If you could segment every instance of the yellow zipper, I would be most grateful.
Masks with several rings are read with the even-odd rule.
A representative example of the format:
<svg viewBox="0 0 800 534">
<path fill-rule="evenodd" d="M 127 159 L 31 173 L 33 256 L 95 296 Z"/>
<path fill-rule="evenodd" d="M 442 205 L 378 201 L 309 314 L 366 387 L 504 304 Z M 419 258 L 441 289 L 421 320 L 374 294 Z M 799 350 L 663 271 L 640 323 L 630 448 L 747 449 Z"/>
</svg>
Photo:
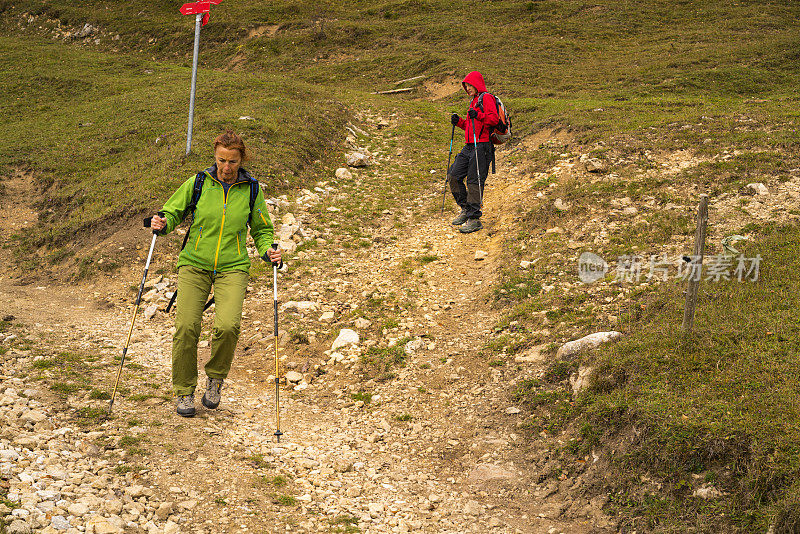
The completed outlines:
<svg viewBox="0 0 800 534">
<path fill-rule="evenodd" d="M 216 273 L 216 269 L 218 261 L 219 251 L 221 243 L 221 239 L 225 221 L 227 201 L 227 192 L 224 190 L 223 211 L 221 223 L 217 246 L 215 254 L 214 273 Z"/>
<path fill-rule="evenodd" d="M 240 232 L 237 232 L 237 252 L 240 256 L 241 254 L 240 246 L 240 242 L 239 235 L 240 237 Z"/>
<path fill-rule="evenodd" d="M 197 238 L 194 250 L 196 251 L 199 243 L 200 238 L 202 234 L 202 226 L 200 226 L 199 229 L 198 238 Z"/>
<path fill-rule="evenodd" d="M 220 226 L 220 230 L 215 255 L 214 270 L 215 275 L 216 273 L 216 267 L 217 267 L 222 234 L 224 227 L 225 218 L 226 214 L 227 200 L 227 196 L 228 192 L 233 186 L 243 182 L 235 182 L 229 186 L 228 191 L 227 191 L 223 188 L 223 211 L 222 218 Z M 218 183 L 222 186 L 220 181 L 215 179 Z M 237 234 L 237 248 L 238 246 L 238 232 Z"/>
</svg>

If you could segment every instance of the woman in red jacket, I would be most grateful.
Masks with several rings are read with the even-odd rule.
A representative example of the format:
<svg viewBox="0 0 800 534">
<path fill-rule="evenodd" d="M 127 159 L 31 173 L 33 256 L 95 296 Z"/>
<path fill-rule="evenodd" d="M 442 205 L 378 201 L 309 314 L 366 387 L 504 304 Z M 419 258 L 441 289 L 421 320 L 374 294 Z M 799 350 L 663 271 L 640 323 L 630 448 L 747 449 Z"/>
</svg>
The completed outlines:
<svg viewBox="0 0 800 534">
<path fill-rule="evenodd" d="M 487 91 L 483 77 L 479 71 L 472 71 L 461 81 L 464 89 L 471 99 L 466 118 L 461 118 L 457 113 L 451 116 L 452 124 L 465 130 L 465 146 L 456 157 L 448 172 L 450 187 L 456 203 L 461 209 L 461 213 L 451 222 L 455 226 L 460 226 L 459 231 L 466 234 L 483 228 L 480 219 L 484 187 L 491 158 L 492 144 L 490 138 L 490 129 L 498 124 L 499 117 L 494 98 L 482 98 Z"/>
</svg>

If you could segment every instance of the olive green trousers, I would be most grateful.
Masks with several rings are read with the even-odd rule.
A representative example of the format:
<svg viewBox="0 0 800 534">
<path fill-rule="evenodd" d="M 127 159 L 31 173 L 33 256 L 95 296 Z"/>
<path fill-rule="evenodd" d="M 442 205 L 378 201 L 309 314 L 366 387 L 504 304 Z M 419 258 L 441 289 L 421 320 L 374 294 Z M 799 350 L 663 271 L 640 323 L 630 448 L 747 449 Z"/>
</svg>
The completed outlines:
<svg viewBox="0 0 800 534">
<path fill-rule="evenodd" d="M 172 361 L 172 381 L 175 395 L 190 395 L 195 391 L 198 379 L 197 347 L 201 330 L 203 309 L 213 285 L 215 302 L 215 312 L 211 348 L 211 358 L 205 366 L 205 373 L 210 378 L 225 379 L 229 373 L 240 332 L 242 311 L 249 275 L 244 271 L 213 272 L 186 265 L 179 267 L 178 278 L 178 293 L 176 301 L 175 332 L 173 338 Z"/>
</svg>

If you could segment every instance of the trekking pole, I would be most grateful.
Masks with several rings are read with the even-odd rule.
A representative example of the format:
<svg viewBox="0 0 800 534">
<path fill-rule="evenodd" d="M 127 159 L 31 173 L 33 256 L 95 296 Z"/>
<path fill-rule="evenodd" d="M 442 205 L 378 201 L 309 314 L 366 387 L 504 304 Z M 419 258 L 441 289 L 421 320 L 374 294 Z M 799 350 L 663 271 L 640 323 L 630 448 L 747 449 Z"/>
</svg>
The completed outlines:
<svg viewBox="0 0 800 534">
<path fill-rule="evenodd" d="M 477 140 L 475 132 L 475 122 L 473 117 L 472 122 L 473 137 L 475 150 L 475 155 L 476 165 L 478 184 L 480 196 L 480 206 L 482 209 L 482 199 L 483 189 L 481 185 L 480 174 L 480 170 L 479 166 L 478 157 Z"/>
<path fill-rule="evenodd" d="M 445 205 L 447 185 L 449 181 L 449 171 L 453 144 L 454 134 L 455 125 L 452 125 L 449 153 L 448 154 L 448 162 L 447 166 L 443 192 L 443 200 L 441 214 L 443 215 Z"/>
<path fill-rule="evenodd" d="M 273 270 L 273 284 L 274 306 L 274 351 L 275 357 L 275 395 L 276 417 L 276 430 L 274 434 L 279 442 L 282 435 L 280 428 L 280 415 L 279 392 L 279 382 L 280 384 L 279 371 L 278 342 L 278 307 L 277 284 L 277 277 L 278 263 L 272 262 Z M 272 250 L 278 250 L 278 244 L 272 243 Z"/>
<path fill-rule="evenodd" d="M 146 280 L 152 255 L 158 232 L 157 230 L 153 230 L 153 235 L 146 262 L 142 279 L 135 302 L 129 330 L 127 336 L 114 386 L 111 397 L 108 410 L 109 414 L 111 413 L 116 393 L 121 376 L 126 355 L 129 345 L 135 320 L 138 312 L 144 287 Z M 151 217 L 144 219 L 144 227 L 151 228 Z M 165 213 L 158 211 L 158 215 L 163 218 Z"/>
</svg>

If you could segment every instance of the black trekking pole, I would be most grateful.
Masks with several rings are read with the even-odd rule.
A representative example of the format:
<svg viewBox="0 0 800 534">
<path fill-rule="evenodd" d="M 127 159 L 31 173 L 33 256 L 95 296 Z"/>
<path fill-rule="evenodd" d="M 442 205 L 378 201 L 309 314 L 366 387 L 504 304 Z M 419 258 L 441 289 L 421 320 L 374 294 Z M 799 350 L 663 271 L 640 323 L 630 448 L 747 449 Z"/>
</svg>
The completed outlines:
<svg viewBox="0 0 800 534">
<path fill-rule="evenodd" d="M 278 344 L 278 306 L 277 283 L 277 277 L 278 263 L 272 262 L 273 270 L 273 284 L 274 306 L 274 319 L 275 375 L 275 395 L 276 417 L 276 430 L 274 434 L 279 442 L 283 433 L 280 430 L 280 415 L 279 394 L 280 382 L 279 367 Z M 272 243 L 272 250 L 278 250 L 278 244 Z"/>
<path fill-rule="evenodd" d="M 158 230 L 153 230 L 153 235 L 146 262 L 142 279 L 135 302 L 130 326 L 122 353 L 120 364 L 111 397 L 108 410 L 110 415 L 112 410 L 122 371 L 130 341 L 135 320 L 138 312 L 145 283 L 154 247 L 158 234 Z M 151 227 L 151 217 L 144 219 L 144 227 Z M 163 218 L 165 213 L 158 211 L 158 215 Z"/>
<path fill-rule="evenodd" d="M 475 151 L 475 155 L 477 175 L 478 184 L 480 196 L 480 208 L 482 208 L 482 201 L 483 189 L 481 185 L 480 172 L 478 157 L 477 140 L 475 132 L 475 125 L 474 118 L 471 119 L 472 123 L 473 136 Z"/>
<path fill-rule="evenodd" d="M 453 144 L 454 134 L 455 125 L 453 123 L 451 133 L 450 146 L 448 156 L 448 162 L 447 166 L 443 192 L 443 200 L 441 214 L 443 215 L 445 205 L 447 185 L 449 181 L 449 171 Z"/>
</svg>

